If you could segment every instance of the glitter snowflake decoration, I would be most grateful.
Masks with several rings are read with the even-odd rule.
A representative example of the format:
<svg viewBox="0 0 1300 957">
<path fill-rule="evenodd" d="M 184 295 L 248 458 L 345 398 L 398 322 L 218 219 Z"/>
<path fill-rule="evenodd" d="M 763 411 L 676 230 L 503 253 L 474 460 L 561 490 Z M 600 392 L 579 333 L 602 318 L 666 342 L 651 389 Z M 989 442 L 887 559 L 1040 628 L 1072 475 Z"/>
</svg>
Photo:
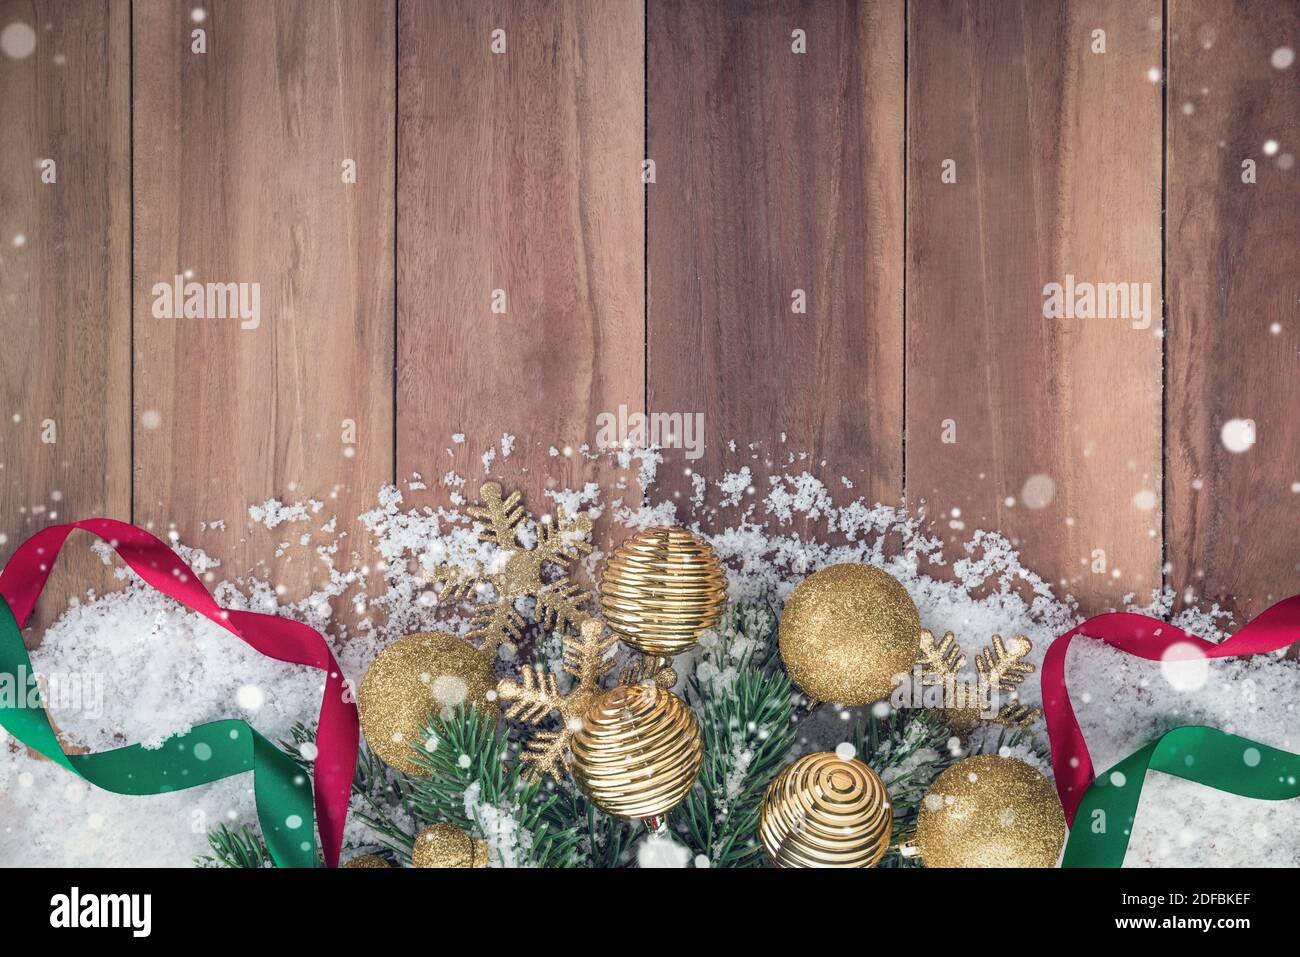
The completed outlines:
<svg viewBox="0 0 1300 957">
<path fill-rule="evenodd" d="M 559 688 L 559 675 L 528 664 L 522 668 L 519 682 L 507 679 L 498 683 L 497 691 L 499 700 L 509 703 L 504 716 L 533 725 L 541 724 L 551 713 L 559 714 L 560 726 L 554 730 L 536 729 L 519 757 L 535 777 L 543 773 L 560 782 L 572 735 L 581 727 L 583 715 L 601 692 L 600 677 L 613 666 L 608 654 L 617 643 L 617 638 L 607 635 L 600 620 L 589 618 L 581 624 L 578 637 L 563 637 L 563 671 L 575 680 L 572 687 L 563 693 Z"/>
<path fill-rule="evenodd" d="M 561 690 L 559 673 L 545 671 L 538 665 L 524 665 L 518 682 L 508 679 L 498 682 L 497 697 L 507 704 L 505 717 L 538 726 L 553 714 L 558 716 L 558 728 L 535 730 L 519 756 L 533 778 L 547 773 L 558 783 L 566 766 L 571 739 L 582 727 L 583 717 L 603 691 L 600 680 L 615 665 L 612 651 L 618 642 L 598 619 L 587 617 L 580 623 L 578 636 L 566 635 L 563 639 L 562 672 L 573 680 L 568 690 Z M 677 676 L 664 658 L 646 657 L 624 670 L 619 678 L 623 684 L 654 683 L 666 688 L 676 684 Z"/>
<path fill-rule="evenodd" d="M 536 521 L 536 543 L 531 549 L 522 546 L 518 537 L 526 514 L 517 491 L 503 500 L 501 486 L 493 481 L 482 485 L 479 495 L 482 504 L 468 509 L 470 516 L 483 522 L 480 539 L 498 546 L 489 567 L 472 574 L 445 564 L 429 575 L 441 601 L 461 601 L 491 592 L 493 599 L 474 608 L 467 637 L 492 661 L 501 645 L 513 649 L 521 637 L 527 619 L 517 606 L 522 600 L 533 599 L 533 618 L 543 629 L 564 631 L 586 617 L 581 607 L 592 595 L 570 579 L 570 563 L 591 551 L 592 519 L 585 513 L 569 518 L 561 507 L 553 520 L 549 514 Z M 561 578 L 547 572 L 548 565 L 562 572 Z"/>
<path fill-rule="evenodd" d="M 1024 635 L 1017 635 L 1005 643 L 1000 635 L 994 634 L 989 646 L 976 656 L 977 681 L 975 689 L 967 692 L 982 701 L 993 692 L 1012 695 L 1013 701 L 1001 706 L 992 721 L 1010 728 L 1029 726 L 1041 713 L 1040 709 L 1020 704 L 1014 698 L 1025 676 L 1035 672 L 1037 666 L 1025 660 L 1032 649 L 1032 644 Z M 967 660 L 952 632 L 947 632 L 937 644 L 931 631 L 922 629 L 918 661 L 923 673 L 922 683 L 929 686 L 966 683 L 962 675 Z M 980 709 L 956 708 L 957 724 L 972 723 Z"/>
</svg>

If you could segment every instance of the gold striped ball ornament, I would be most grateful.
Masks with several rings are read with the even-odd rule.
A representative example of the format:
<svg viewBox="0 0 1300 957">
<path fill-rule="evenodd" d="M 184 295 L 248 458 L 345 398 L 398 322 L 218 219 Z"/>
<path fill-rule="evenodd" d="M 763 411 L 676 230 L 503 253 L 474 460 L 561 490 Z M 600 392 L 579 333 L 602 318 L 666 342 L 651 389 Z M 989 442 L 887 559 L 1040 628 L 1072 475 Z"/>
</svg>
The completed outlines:
<svg viewBox="0 0 1300 957">
<path fill-rule="evenodd" d="M 496 678 L 488 659 L 462 639 L 439 633 L 417 633 L 403 637 L 384 648 L 365 674 L 357 699 L 363 731 L 369 748 L 389 766 L 414 776 L 427 776 L 430 770 L 414 762 L 413 744 L 423 743 L 423 734 L 431 718 L 449 718 L 459 706 L 473 706 L 495 724 L 500 712 L 496 700 Z"/>
<path fill-rule="evenodd" d="M 688 794 L 698 775 L 702 758 L 702 742 L 695 714 L 679 697 L 651 682 L 637 685 L 623 685 L 604 692 L 589 708 L 571 742 L 573 761 L 571 769 L 576 782 L 592 802 L 607 813 L 624 819 L 654 819 L 667 813 Z"/>
<path fill-rule="evenodd" d="M 1063 811 L 1053 786 L 1041 772 L 1020 759 L 995 755 L 976 755 L 946 768 L 935 780 L 921 803 L 913 845 L 926 867 L 998 867 L 1041 868 L 1054 867 L 1058 862 L 1067 832 Z"/>
<path fill-rule="evenodd" d="M 768 787 L 760 813 L 759 833 L 763 844 L 775 865 L 787 868 L 873 868 L 889 847 L 893 818 L 889 796 L 881 778 L 866 764 L 856 759 L 842 759 L 830 751 L 805 755 L 786 767 Z"/>
<path fill-rule="evenodd" d="M 416 837 L 412 849 L 412 866 L 418 868 L 487 868 L 489 860 L 487 841 L 473 839 L 463 831 L 449 823 L 439 823 L 427 827 Z"/>
<path fill-rule="evenodd" d="M 886 698 L 894 687 L 894 675 L 907 673 L 915 664 L 920 648 L 920 623 L 918 610 L 902 584 L 882 570 L 866 564 L 842 564 L 824 567 L 801 581 L 787 601 L 779 625 L 779 652 L 792 681 L 813 700 L 855 707 Z"/>
<path fill-rule="evenodd" d="M 600 584 L 600 600 L 607 626 L 632 647 L 647 655 L 672 656 L 690 650 L 704 631 L 718 623 L 726 598 L 726 570 L 710 545 L 700 537 L 680 527 L 657 527 L 641 531 L 620 545 L 607 563 Z"/>
<path fill-rule="evenodd" d="M 392 867 L 383 857 L 373 854 L 362 854 L 347 861 L 343 866 L 346 869 L 387 869 Z"/>
</svg>

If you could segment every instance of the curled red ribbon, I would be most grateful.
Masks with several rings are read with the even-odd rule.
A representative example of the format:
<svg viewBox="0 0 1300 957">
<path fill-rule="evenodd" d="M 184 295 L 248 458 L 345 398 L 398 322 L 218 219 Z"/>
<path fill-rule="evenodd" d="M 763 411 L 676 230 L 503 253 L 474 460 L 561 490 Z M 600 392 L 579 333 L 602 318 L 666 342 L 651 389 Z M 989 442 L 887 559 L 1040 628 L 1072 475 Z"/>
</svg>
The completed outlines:
<svg viewBox="0 0 1300 957">
<path fill-rule="evenodd" d="M 1162 660 L 1170 647 L 1181 642 L 1193 645 L 1208 658 L 1245 657 L 1280 650 L 1300 639 L 1300 594 L 1273 605 L 1222 643 L 1216 644 L 1189 634 L 1177 627 L 1143 615 L 1116 613 L 1094 616 L 1055 640 L 1047 649 L 1042 670 L 1042 695 L 1057 789 L 1068 821 L 1071 825 L 1079 804 L 1096 777 L 1090 755 L 1071 704 L 1065 677 L 1066 652 L 1072 639 L 1077 635 L 1095 638 L 1130 655 L 1153 661 Z"/>
<path fill-rule="evenodd" d="M 222 627 L 266 656 L 289 663 L 309 666 L 325 671 L 327 678 L 320 712 L 313 780 L 316 812 L 326 866 L 337 867 L 360 739 L 358 715 L 341 671 L 323 636 L 305 624 L 272 615 L 222 609 L 184 561 L 162 541 L 133 525 L 109 519 L 92 519 L 44 528 L 21 545 L 0 574 L 0 592 L 21 628 L 27 623 L 65 541 L 73 529 L 83 529 L 106 541 L 143 581 Z"/>
</svg>

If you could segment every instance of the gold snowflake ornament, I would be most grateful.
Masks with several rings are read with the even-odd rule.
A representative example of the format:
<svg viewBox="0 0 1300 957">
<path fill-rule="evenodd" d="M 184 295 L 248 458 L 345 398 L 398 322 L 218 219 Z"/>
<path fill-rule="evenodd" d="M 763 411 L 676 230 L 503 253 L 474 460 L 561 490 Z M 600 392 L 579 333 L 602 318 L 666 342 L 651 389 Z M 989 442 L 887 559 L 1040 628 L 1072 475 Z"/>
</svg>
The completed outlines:
<svg viewBox="0 0 1300 957">
<path fill-rule="evenodd" d="M 967 660 L 952 632 L 947 632 L 937 644 L 931 631 L 922 630 L 918 660 L 923 672 L 923 684 L 929 686 L 943 685 L 945 689 L 961 687 L 966 700 L 991 701 L 994 693 L 1012 695 L 1013 701 L 1000 706 L 996 716 L 990 720 L 1010 728 L 1029 726 L 1041 713 L 1041 709 L 1020 704 L 1014 698 L 1025 676 L 1035 672 L 1037 667 L 1026 659 L 1032 649 L 1032 644 L 1024 635 L 1017 635 L 1005 643 L 1000 635 L 993 635 L 989 646 L 976 656 L 977 681 L 974 688 L 961 676 Z M 981 707 L 959 706 L 951 709 L 956 727 L 970 727 L 981 717 Z"/>
<path fill-rule="evenodd" d="M 505 717 L 538 726 L 554 713 L 559 719 L 559 728 L 535 730 L 520 756 L 533 778 L 548 773 L 557 783 L 561 781 L 573 735 L 581 729 L 584 716 L 604 690 L 600 684 L 600 678 L 614 666 L 614 658 L 610 653 L 618 642 L 617 637 L 607 634 L 601 621 L 587 616 L 580 624 L 578 636 L 564 635 L 562 670 L 574 680 L 568 691 L 560 691 L 558 674 L 545 671 L 535 664 L 522 667 L 520 682 L 504 678 L 497 686 L 498 699 L 507 703 Z M 652 682 L 667 689 L 676 683 L 677 675 L 662 658 L 648 657 L 626 669 L 619 678 L 624 685 Z"/>
<path fill-rule="evenodd" d="M 523 548 L 518 539 L 520 524 L 526 515 L 518 491 L 503 500 L 501 485 L 491 481 L 481 487 L 479 495 L 482 505 L 469 508 L 467 513 L 485 523 L 479 538 L 498 546 L 491 568 L 473 574 L 445 565 L 430 574 L 429 581 L 440 588 L 439 600 L 462 601 L 475 592 L 493 591 L 494 599 L 475 608 L 467 637 L 492 661 L 501 645 L 514 648 L 520 637 L 526 620 L 516 607 L 518 600 L 531 597 L 535 603 L 534 619 L 546 630 L 564 630 L 585 618 L 580 606 L 592 596 L 569 578 L 569 564 L 591 551 L 592 520 L 585 512 L 571 518 L 559 507 L 554 520 L 547 514 L 536 523 L 537 542 L 532 548 Z M 549 564 L 563 570 L 564 577 L 548 582 L 546 568 Z"/>
<path fill-rule="evenodd" d="M 568 692 L 560 692 L 557 673 L 543 671 L 538 665 L 527 665 L 522 668 L 520 682 L 508 679 L 499 682 L 497 688 L 498 699 L 510 703 L 505 711 L 506 717 L 536 726 L 553 713 L 559 714 L 560 726 L 557 730 L 535 730 L 520 757 L 535 777 L 545 772 L 559 783 L 572 735 L 581 728 L 583 716 L 602 690 L 598 679 L 613 666 L 608 654 L 618 642 L 616 637 L 606 635 L 602 622 L 589 618 L 581 623 L 578 638 L 566 635 L 563 639 L 563 671 L 575 680 Z"/>
</svg>

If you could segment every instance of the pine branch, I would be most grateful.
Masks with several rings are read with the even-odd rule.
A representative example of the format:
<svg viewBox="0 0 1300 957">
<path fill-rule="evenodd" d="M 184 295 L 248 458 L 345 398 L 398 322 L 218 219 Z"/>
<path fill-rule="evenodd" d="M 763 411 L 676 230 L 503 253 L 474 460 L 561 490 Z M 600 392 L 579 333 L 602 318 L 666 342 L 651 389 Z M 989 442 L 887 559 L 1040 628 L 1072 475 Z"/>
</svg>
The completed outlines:
<svg viewBox="0 0 1300 957">
<path fill-rule="evenodd" d="M 423 827 L 437 822 L 449 822 L 468 830 L 472 824 L 465 807 L 464 796 L 470 785 L 479 784 L 482 800 L 496 804 L 511 788 L 513 774 L 504 761 L 505 739 L 494 731 L 488 719 L 472 709 L 458 708 L 449 719 L 434 718 L 426 729 L 424 742 L 413 747 L 412 761 L 430 771 L 427 776 L 410 779 L 404 805 Z"/>
<path fill-rule="evenodd" d="M 636 831 L 630 825 L 607 816 L 590 805 L 571 785 L 561 788 L 525 781 L 520 764 L 505 759 L 509 752 L 508 738 L 489 721 L 473 711 L 459 711 L 447 720 L 433 719 L 424 737 L 436 747 L 416 746 L 414 760 L 431 770 L 428 776 L 414 779 L 386 767 L 363 742 L 353 783 L 353 814 L 378 833 L 381 843 L 408 865 L 416 834 L 430 823 L 449 822 L 476 836 L 484 836 L 486 821 L 477 819 L 471 808 L 504 812 L 517 823 L 519 839 L 510 849 L 518 862 L 543 867 L 617 866 L 626 857 Z M 236 862 L 257 859 L 248 847 L 260 847 L 254 832 L 247 829 L 244 835 L 217 832 L 210 836 L 217 858 L 203 858 L 204 866 L 264 866 Z M 315 727 L 298 723 L 279 745 L 302 769 L 311 772 L 310 745 L 314 745 Z"/>
<path fill-rule="evenodd" d="M 415 745 L 413 761 L 429 770 L 429 775 L 412 779 L 403 804 L 421 828 L 433 823 L 449 822 L 473 834 L 499 839 L 494 852 L 515 862 L 541 867 L 581 866 L 578 852 L 581 836 L 576 822 L 553 813 L 558 800 L 555 788 L 538 781 L 524 781 L 521 763 L 507 760 L 509 753 L 506 733 L 497 731 L 492 721 L 472 710 L 459 709 L 450 719 L 433 719 L 426 730 L 426 744 Z M 502 828 L 503 821 L 510 825 L 510 834 Z M 506 840 L 511 846 L 499 846 Z"/>
<path fill-rule="evenodd" d="M 757 838 L 760 805 L 766 788 L 786 762 L 796 737 L 794 690 L 789 678 L 774 664 L 774 617 L 762 611 L 735 607 L 720 627 L 688 684 L 688 693 L 700 723 L 704 756 L 697 785 L 674 814 L 677 828 L 697 855 L 704 855 L 714 867 L 760 867 L 767 861 Z"/>
<path fill-rule="evenodd" d="M 564 786 L 556 787 L 556 800 L 547 812 L 547 818 L 560 827 L 576 823 L 579 835 L 574 866 L 593 868 L 615 868 L 629 866 L 632 856 L 632 848 L 644 831 L 638 823 L 622 820 L 603 813 L 593 805 L 568 781 Z"/>
<path fill-rule="evenodd" d="M 730 692 L 708 700 L 697 708 L 705 753 L 698 784 L 675 814 L 694 851 L 707 857 L 714 867 L 760 867 L 764 859 L 757 837 L 760 804 L 765 790 L 785 762 L 796 737 L 792 684 L 784 674 L 766 675 L 755 669 L 746 669 L 735 681 Z"/>
<path fill-rule="evenodd" d="M 904 709 L 880 718 L 868 711 L 865 723 L 856 726 L 854 738 L 856 756 L 879 774 L 888 789 L 893 816 L 893 844 L 897 844 L 912 833 L 922 798 L 937 775 L 964 755 L 950 746 L 955 734 L 939 712 Z M 892 847 L 876 866 L 883 867 L 920 867 L 919 859 L 904 857 Z"/>
<path fill-rule="evenodd" d="M 380 843 L 392 850 L 408 854 L 415 836 L 393 819 L 393 811 L 401 806 L 405 791 L 405 776 L 388 768 L 371 750 L 363 737 L 360 742 L 352 789 L 354 800 L 353 815 L 373 829 L 380 836 Z M 289 737 L 278 742 L 281 749 L 294 760 L 305 773 L 311 774 L 313 769 L 316 732 L 315 723 L 308 725 L 298 722 L 290 729 Z"/>
<path fill-rule="evenodd" d="M 246 825 L 237 833 L 222 823 L 207 835 L 212 854 L 195 858 L 194 866 L 206 868 L 223 867 L 240 869 L 271 867 L 272 861 L 268 852 L 253 829 Z"/>
</svg>

